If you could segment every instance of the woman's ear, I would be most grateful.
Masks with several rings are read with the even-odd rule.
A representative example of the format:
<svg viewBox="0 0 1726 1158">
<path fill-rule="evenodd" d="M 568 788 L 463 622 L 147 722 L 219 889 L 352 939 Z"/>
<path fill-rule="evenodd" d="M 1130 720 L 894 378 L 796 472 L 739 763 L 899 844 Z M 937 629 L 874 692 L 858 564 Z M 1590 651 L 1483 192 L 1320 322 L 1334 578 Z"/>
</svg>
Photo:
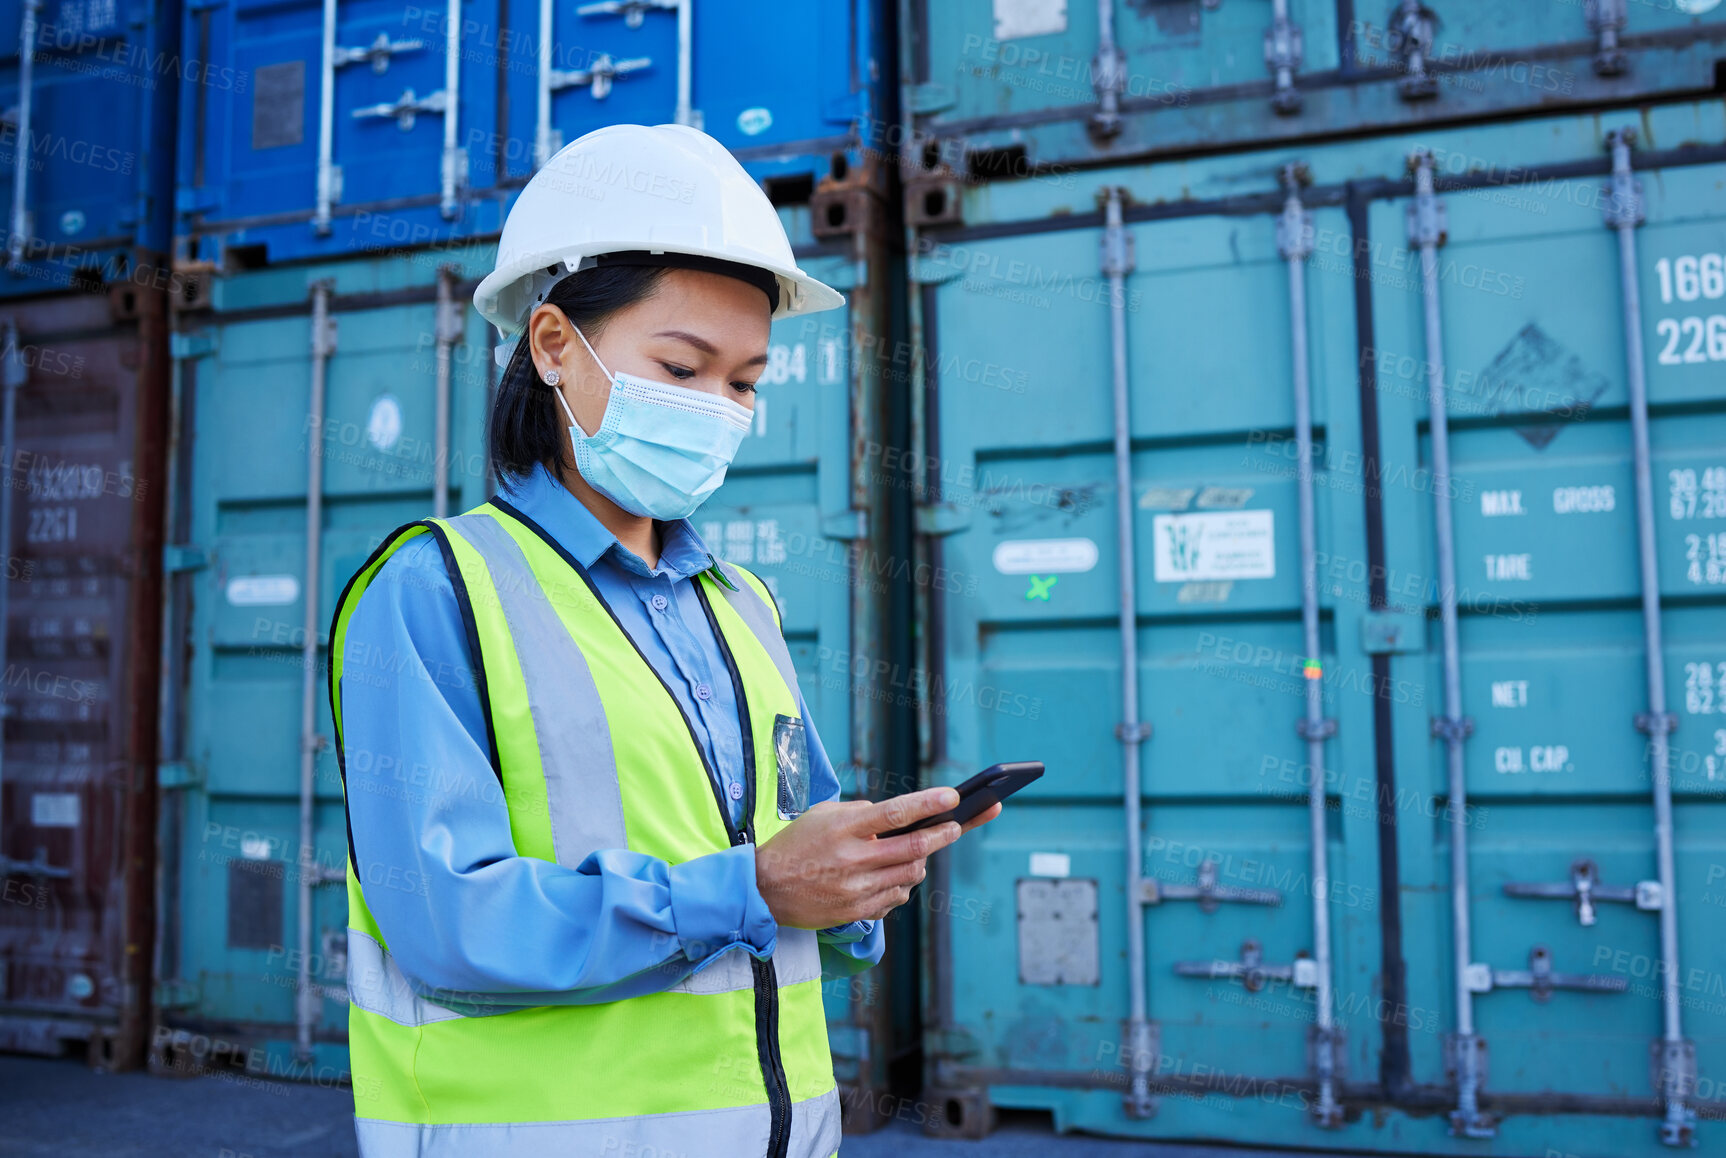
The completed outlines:
<svg viewBox="0 0 1726 1158">
<path fill-rule="evenodd" d="M 562 367 L 567 345 L 573 338 L 572 328 L 562 311 L 554 305 L 542 304 L 531 313 L 528 324 L 530 352 L 536 373 L 542 378 L 549 369 Z"/>
</svg>

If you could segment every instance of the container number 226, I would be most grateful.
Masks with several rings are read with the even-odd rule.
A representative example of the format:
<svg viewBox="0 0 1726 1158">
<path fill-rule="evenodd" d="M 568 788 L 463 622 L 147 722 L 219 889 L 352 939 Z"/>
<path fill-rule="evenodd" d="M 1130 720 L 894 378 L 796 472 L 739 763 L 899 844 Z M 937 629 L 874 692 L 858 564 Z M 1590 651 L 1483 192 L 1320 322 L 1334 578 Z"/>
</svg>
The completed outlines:
<svg viewBox="0 0 1726 1158">
<path fill-rule="evenodd" d="M 1658 355 L 1659 364 L 1672 365 L 1726 361 L 1726 313 L 1659 319 L 1655 331 L 1664 341 Z M 1662 303 L 1720 300 L 1726 294 L 1726 256 L 1718 252 L 1659 259 L 1655 265 Z"/>
</svg>

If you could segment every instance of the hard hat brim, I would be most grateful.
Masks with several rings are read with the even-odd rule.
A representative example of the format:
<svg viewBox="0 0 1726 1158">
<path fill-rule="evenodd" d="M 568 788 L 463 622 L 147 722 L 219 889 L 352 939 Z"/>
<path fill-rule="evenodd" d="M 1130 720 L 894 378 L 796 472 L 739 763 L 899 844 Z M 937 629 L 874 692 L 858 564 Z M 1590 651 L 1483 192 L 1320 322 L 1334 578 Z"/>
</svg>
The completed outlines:
<svg viewBox="0 0 1726 1158">
<path fill-rule="evenodd" d="M 496 328 L 504 344 L 524 328 L 528 317 L 536 306 L 533 275 L 544 270 L 551 285 L 579 269 L 582 259 L 610 251 L 576 247 L 562 253 L 531 255 L 493 270 L 477 286 L 473 300 L 477 311 Z M 827 311 L 847 304 L 843 294 L 794 266 L 788 267 L 760 262 L 749 263 L 773 274 L 780 283 L 780 304 L 771 317 L 775 319 Z M 654 250 L 654 252 L 678 253 L 736 262 L 735 252 L 682 246 Z M 500 344 L 497 364 L 504 365 L 508 356 Z"/>
</svg>

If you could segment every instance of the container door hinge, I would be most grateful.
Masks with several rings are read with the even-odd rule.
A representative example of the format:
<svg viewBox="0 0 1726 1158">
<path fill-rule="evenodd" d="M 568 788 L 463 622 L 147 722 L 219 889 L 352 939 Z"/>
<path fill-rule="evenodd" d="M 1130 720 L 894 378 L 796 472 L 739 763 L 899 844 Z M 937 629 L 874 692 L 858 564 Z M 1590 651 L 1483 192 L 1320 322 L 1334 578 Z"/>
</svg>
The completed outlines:
<svg viewBox="0 0 1726 1158">
<path fill-rule="evenodd" d="M 1279 906 L 1282 902 L 1282 894 L 1279 890 L 1242 888 L 1233 886 L 1223 886 L 1218 883 L 1218 869 L 1216 860 L 1204 860 L 1198 868 L 1196 885 L 1166 884 L 1153 877 L 1142 877 L 1140 883 L 1141 903 L 1151 905 L 1174 900 L 1196 900 L 1202 912 L 1213 913 L 1222 902 Z"/>
<path fill-rule="evenodd" d="M 931 536 L 941 536 L 968 529 L 971 524 L 971 507 L 947 503 L 917 505 L 914 512 L 914 528 L 916 533 Z"/>
<path fill-rule="evenodd" d="M 821 534 L 828 539 L 847 541 L 861 540 L 868 537 L 869 529 L 868 511 L 864 509 L 850 509 L 835 514 L 823 516 L 821 523 Z"/>
<path fill-rule="evenodd" d="M 1601 76 L 1618 76 L 1627 68 L 1627 58 L 1620 41 L 1620 36 L 1627 24 L 1627 0 L 1589 0 L 1586 11 L 1589 28 L 1597 34 L 1597 46 L 1593 64 L 1595 72 Z"/>
<path fill-rule="evenodd" d="M 1663 907 L 1664 897 L 1660 882 L 1656 880 L 1641 880 L 1632 887 L 1601 885 L 1597 865 L 1590 858 L 1581 858 L 1572 863 L 1570 880 L 1566 882 L 1546 883 L 1509 882 L 1502 887 L 1507 896 L 1549 899 L 1572 899 L 1581 926 L 1594 926 L 1597 920 L 1596 903 L 1601 902 L 1629 903 L 1644 911 L 1658 911 Z"/>
<path fill-rule="evenodd" d="M 170 336 L 170 357 L 175 360 L 186 360 L 211 355 L 217 351 L 217 340 L 213 332 L 205 331 L 173 332 Z"/>
<path fill-rule="evenodd" d="M 171 544 L 163 548 L 163 570 L 167 573 L 175 573 L 203 569 L 210 564 L 210 553 L 206 547 L 190 544 Z"/>
<path fill-rule="evenodd" d="M 1402 76 L 1398 83 L 1399 94 L 1406 101 L 1430 99 L 1438 94 L 1437 78 L 1429 69 L 1437 23 L 1435 14 L 1418 0 L 1403 0 L 1390 18 L 1389 47 L 1400 55 Z"/>
<path fill-rule="evenodd" d="M 1489 1055 L 1486 1041 L 1477 1034 L 1450 1034 L 1445 1037 L 1443 1045 L 1447 1080 L 1455 1087 L 1480 1091 L 1487 1083 Z M 1453 1135 L 1477 1139 L 1489 1139 L 1496 1135 L 1496 1125 L 1493 1119 L 1476 1109 L 1468 1113 L 1453 1111 L 1450 1115 L 1450 1130 Z"/>
<path fill-rule="evenodd" d="M 1270 980 L 1282 981 L 1301 988 L 1312 988 L 1317 986 L 1317 963 L 1303 954 L 1287 965 L 1263 964 L 1261 946 L 1256 940 L 1248 939 L 1242 943 L 1239 959 L 1233 961 L 1217 959 L 1206 961 L 1187 961 L 1174 963 L 1175 972 L 1182 976 L 1216 979 L 1240 979 L 1249 992 L 1257 992 Z"/>
<path fill-rule="evenodd" d="M 162 790 L 176 790 L 194 787 L 202 783 L 201 771 L 188 761 L 167 761 L 159 764 L 157 768 L 157 783 Z"/>
<path fill-rule="evenodd" d="M 1496 988 L 1527 988 L 1536 1002 L 1546 1003 L 1554 990 L 1563 989 L 1602 993 L 1620 993 L 1627 990 L 1628 979 L 1620 975 L 1563 973 L 1553 970 L 1550 950 L 1545 945 L 1536 945 L 1530 950 L 1528 970 L 1499 970 L 1482 963 L 1469 964 L 1465 973 L 1465 983 L 1471 992 L 1484 993 Z"/>
<path fill-rule="evenodd" d="M 199 1002 L 200 988 L 198 982 L 177 978 L 158 981 L 153 988 L 153 1003 L 158 1009 L 195 1007 Z"/>
<path fill-rule="evenodd" d="M 1419 652 L 1424 649 L 1425 635 L 1424 620 L 1419 616 L 1386 612 L 1373 612 L 1361 617 L 1361 647 L 1365 654 L 1403 654 Z"/>
</svg>

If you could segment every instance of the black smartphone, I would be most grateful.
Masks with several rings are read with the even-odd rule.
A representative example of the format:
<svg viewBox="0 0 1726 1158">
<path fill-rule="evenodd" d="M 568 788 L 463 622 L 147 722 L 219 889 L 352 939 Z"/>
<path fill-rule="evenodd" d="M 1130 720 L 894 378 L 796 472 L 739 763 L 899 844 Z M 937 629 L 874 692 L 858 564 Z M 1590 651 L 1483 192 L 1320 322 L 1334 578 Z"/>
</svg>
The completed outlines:
<svg viewBox="0 0 1726 1158">
<path fill-rule="evenodd" d="M 1028 761 L 995 764 L 957 787 L 961 797 L 959 804 L 951 810 L 929 817 L 907 826 L 878 834 L 880 838 L 893 837 L 953 820 L 963 824 L 1042 776 L 1044 771 L 1043 762 Z"/>
</svg>

